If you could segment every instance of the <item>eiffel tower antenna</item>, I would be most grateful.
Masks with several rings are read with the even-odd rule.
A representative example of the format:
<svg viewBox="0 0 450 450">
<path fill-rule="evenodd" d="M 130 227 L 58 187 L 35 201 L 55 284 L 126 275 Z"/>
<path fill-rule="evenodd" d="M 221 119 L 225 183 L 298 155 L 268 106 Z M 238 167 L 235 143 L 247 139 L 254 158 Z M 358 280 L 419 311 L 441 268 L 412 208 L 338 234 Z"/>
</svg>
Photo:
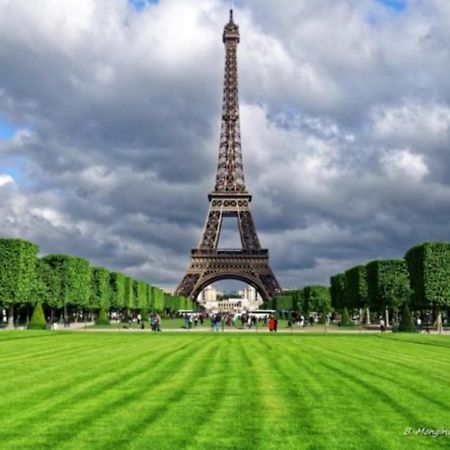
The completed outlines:
<svg viewBox="0 0 450 450">
<path fill-rule="evenodd" d="M 230 0 L 230 18 L 224 29 L 222 37 L 225 48 L 225 64 L 221 129 L 217 170 L 214 189 L 209 195 L 209 209 L 203 233 L 197 248 L 191 250 L 191 263 L 175 293 L 195 300 L 203 289 L 214 282 L 223 279 L 234 279 L 242 281 L 254 287 L 265 301 L 280 291 L 280 287 L 269 265 L 267 249 L 261 248 L 250 208 L 252 198 L 245 186 L 241 144 L 237 60 L 237 48 L 240 41 L 239 27 L 233 20 L 233 1 Z M 242 249 L 220 249 L 218 246 L 224 217 L 231 217 L 237 219 Z"/>
</svg>

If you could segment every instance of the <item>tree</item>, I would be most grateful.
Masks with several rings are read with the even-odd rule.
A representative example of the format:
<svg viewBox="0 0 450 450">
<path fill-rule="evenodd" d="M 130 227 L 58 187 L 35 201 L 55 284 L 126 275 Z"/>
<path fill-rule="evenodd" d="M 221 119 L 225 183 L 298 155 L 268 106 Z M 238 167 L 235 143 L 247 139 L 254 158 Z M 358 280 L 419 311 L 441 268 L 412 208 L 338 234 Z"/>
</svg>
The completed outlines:
<svg viewBox="0 0 450 450">
<path fill-rule="evenodd" d="M 346 307 L 344 307 L 341 318 L 340 326 L 346 327 L 354 325 L 350 318 L 348 310 Z"/>
<path fill-rule="evenodd" d="M 46 322 L 44 313 L 41 302 L 37 302 L 35 306 L 30 320 L 27 327 L 29 329 L 45 329 L 46 327 Z"/>
<path fill-rule="evenodd" d="M 107 311 L 109 308 L 111 295 L 110 286 L 110 275 L 108 270 L 104 268 L 100 267 L 92 267 L 91 288 L 91 296 L 90 307 L 94 309 L 99 309 Z"/>
<path fill-rule="evenodd" d="M 450 307 L 450 244 L 443 242 L 427 242 L 409 249 L 405 256 L 410 276 L 410 283 L 413 291 L 412 302 L 414 309 L 433 309 L 436 313 L 438 330 L 442 332 L 442 321 L 441 310 Z"/>
<path fill-rule="evenodd" d="M 305 306 L 305 314 L 308 314 L 313 311 L 318 312 L 324 312 L 328 313 L 331 309 L 331 304 L 330 289 L 326 286 L 315 285 L 317 286 L 307 286 L 304 288 Z"/>
<path fill-rule="evenodd" d="M 144 281 L 133 280 L 133 288 L 134 308 L 137 309 L 145 308 L 146 306 L 146 300 L 147 298 L 146 285 Z"/>
<path fill-rule="evenodd" d="M 335 275 L 330 278 L 330 286 L 331 304 L 334 309 L 338 311 L 342 311 L 345 306 L 345 273 L 340 273 Z"/>
<path fill-rule="evenodd" d="M 91 277 L 92 277 L 90 265 L 88 261 L 81 258 L 67 255 L 57 254 L 50 254 L 41 259 L 50 266 L 55 275 L 55 284 L 53 287 L 55 295 L 59 296 L 58 302 L 62 302 L 63 306 L 71 305 L 79 307 L 89 307 L 91 295 Z"/>
<path fill-rule="evenodd" d="M 386 325 L 389 325 L 389 320 L 388 311 L 392 310 L 396 316 L 400 308 L 410 299 L 411 291 L 409 280 L 409 274 L 405 260 L 379 260 L 370 262 L 366 266 L 368 288 L 368 298 L 370 306 L 379 313 L 386 312 Z"/>
<path fill-rule="evenodd" d="M 14 327 L 14 305 L 21 303 L 31 303 L 36 284 L 36 273 L 38 246 L 28 241 L 16 239 L 0 239 L 0 303 L 9 307 L 8 322 L 9 327 Z"/>
<path fill-rule="evenodd" d="M 129 277 L 125 277 L 125 291 L 124 308 L 128 310 L 134 308 L 134 296 L 133 283 L 133 279 Z"/>
<path fill-rule="evenodd" d="M 367 318 L 369 317 L 368 310 L 368 292 L 365 266 L 359 265 L 350 269 L 345 272 L 345 306 L 350 309 L 360 308 L 360 320 L 362 320 L 362 309 L 366 307 Z"/>
<path fill-rule="evenodd" d="M 152 287 L 153 296 L 154 300 L 154 311 L 162 312 L 164 309 L 164 293 L 161 289 L 156 287 Z"/>
<path fill-rule="evenodd" d="M 402 315 L 401 320 L 399 326 L 399 331 L 404 332 L 414 332 L 416 331 L 415 326 L 413 322 L 409 308 L 407 303 L 405 303 L 403 307 Z"/>
<path fill-rule="evenodd" d="M 123 308 L 125 305 L 125 276 L 121 273 L 115 272 L 111 272 L 109 277 L 110 289 L 109 288 L 110 296 L 110 306 L 114 308 Z"/>
<path fill-rule="evenodd" d="M 109 320 L 107 310 L 103 307 L 102 307 L 99 312 L 98 316 L 96 320 L 96 325 L 109 325 Z"/>
</svg>

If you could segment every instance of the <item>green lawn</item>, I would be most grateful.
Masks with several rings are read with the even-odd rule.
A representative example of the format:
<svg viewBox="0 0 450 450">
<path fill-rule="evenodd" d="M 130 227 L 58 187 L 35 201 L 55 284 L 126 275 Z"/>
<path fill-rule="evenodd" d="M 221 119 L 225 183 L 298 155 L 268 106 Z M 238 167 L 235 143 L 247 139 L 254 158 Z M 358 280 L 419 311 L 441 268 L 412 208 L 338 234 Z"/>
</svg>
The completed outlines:
<svg viewBox="0 0 450 450">
<path fill-rule="evenodd" d="M 450 429 L 450 338 L 445 336 L 403 335 L 298 335 L 183 333 L 147 333 L 0 332 L 0 449 L 252 449 L 389 449 L 450 448 L 450 436 L 437 438 L 414 435 L 416 428 Z M 413 429 L 413 436 L 403 435 L 407 426 Z"/>
</svg>

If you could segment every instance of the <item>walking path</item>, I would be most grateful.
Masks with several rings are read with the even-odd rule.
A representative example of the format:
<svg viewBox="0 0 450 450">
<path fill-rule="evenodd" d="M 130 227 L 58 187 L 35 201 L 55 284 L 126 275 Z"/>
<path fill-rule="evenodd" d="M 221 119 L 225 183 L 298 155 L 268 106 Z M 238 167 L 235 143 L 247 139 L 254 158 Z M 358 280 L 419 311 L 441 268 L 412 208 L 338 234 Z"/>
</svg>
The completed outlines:
<svg viewBox="0 0 450 450">
<path fill-rule="evenodd" d="M 307 327 L 300 329 L 296 328 L 292 329 L 286 328 L 278 329 L 277 334 L 313 334 L 317 333 L 340 334 L 380 334 L 380 331 L 375 329 L 345 328 L 338 328 L 334 327 L 325 329 L 325 327 Z M 72 323 L 71 328 L 61 328 L 58 330 L 68 331 L 104 332 L 137 333 L 159 333 L 148 328 L 144 329 L 145 330 L 135 328 L 130 329 L 126 328 L 106 328 L 86 327 L 82 326 L 74 327 Z M 176 328 L 163 328 L 161 332 L 170 333 L 213 333 L 213 329 L 210 327 L 197 327 L 192 329 Z M 249 329 L 226 327 L 225 329 L 216 333 L 269 333 L 268 327 L 261 327 Z M 444 331 L 442 335 L 450 335 L 450 331 Z M 431 331 L 430 334 L 438 334 L 437 331 Z M 386 333 L 390 334 L 392 332 L 388 331 Z"/>
</svg>

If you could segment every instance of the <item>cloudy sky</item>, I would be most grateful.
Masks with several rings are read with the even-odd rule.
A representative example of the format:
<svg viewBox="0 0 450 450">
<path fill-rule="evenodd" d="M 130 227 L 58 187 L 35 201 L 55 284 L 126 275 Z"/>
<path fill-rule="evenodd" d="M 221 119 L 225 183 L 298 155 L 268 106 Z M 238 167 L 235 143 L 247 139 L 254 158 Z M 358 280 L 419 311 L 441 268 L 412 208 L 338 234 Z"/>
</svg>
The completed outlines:
<svg viewBox="0 0 450 450">
<path fill-rule="evenodd" d="M 42 254 L 61 252 L 88 258 L 91 262 L 166 286 L 178 284 L 188 264 L 190 249 L 198 243 L 208 208 L 207 195 L 214 183 L 218 149 L 223 68 L 222 30 L 228 14 L 227 0 L 0 0 L 0 235 L 26 238 L 39 244 Z M 271 264 L 283 288 L 326 282 L 332 274 L 371 259 L 401 257 L 411 245 L 427 240 L 450 240 L 450 0 L 242 0 L 236 2 L 235 17 L 240 26 L 239 71 L 244 163 L 247 187 L 253 195 L 253 213 L 262 245 L 270 250 Z"/>
</svg>

